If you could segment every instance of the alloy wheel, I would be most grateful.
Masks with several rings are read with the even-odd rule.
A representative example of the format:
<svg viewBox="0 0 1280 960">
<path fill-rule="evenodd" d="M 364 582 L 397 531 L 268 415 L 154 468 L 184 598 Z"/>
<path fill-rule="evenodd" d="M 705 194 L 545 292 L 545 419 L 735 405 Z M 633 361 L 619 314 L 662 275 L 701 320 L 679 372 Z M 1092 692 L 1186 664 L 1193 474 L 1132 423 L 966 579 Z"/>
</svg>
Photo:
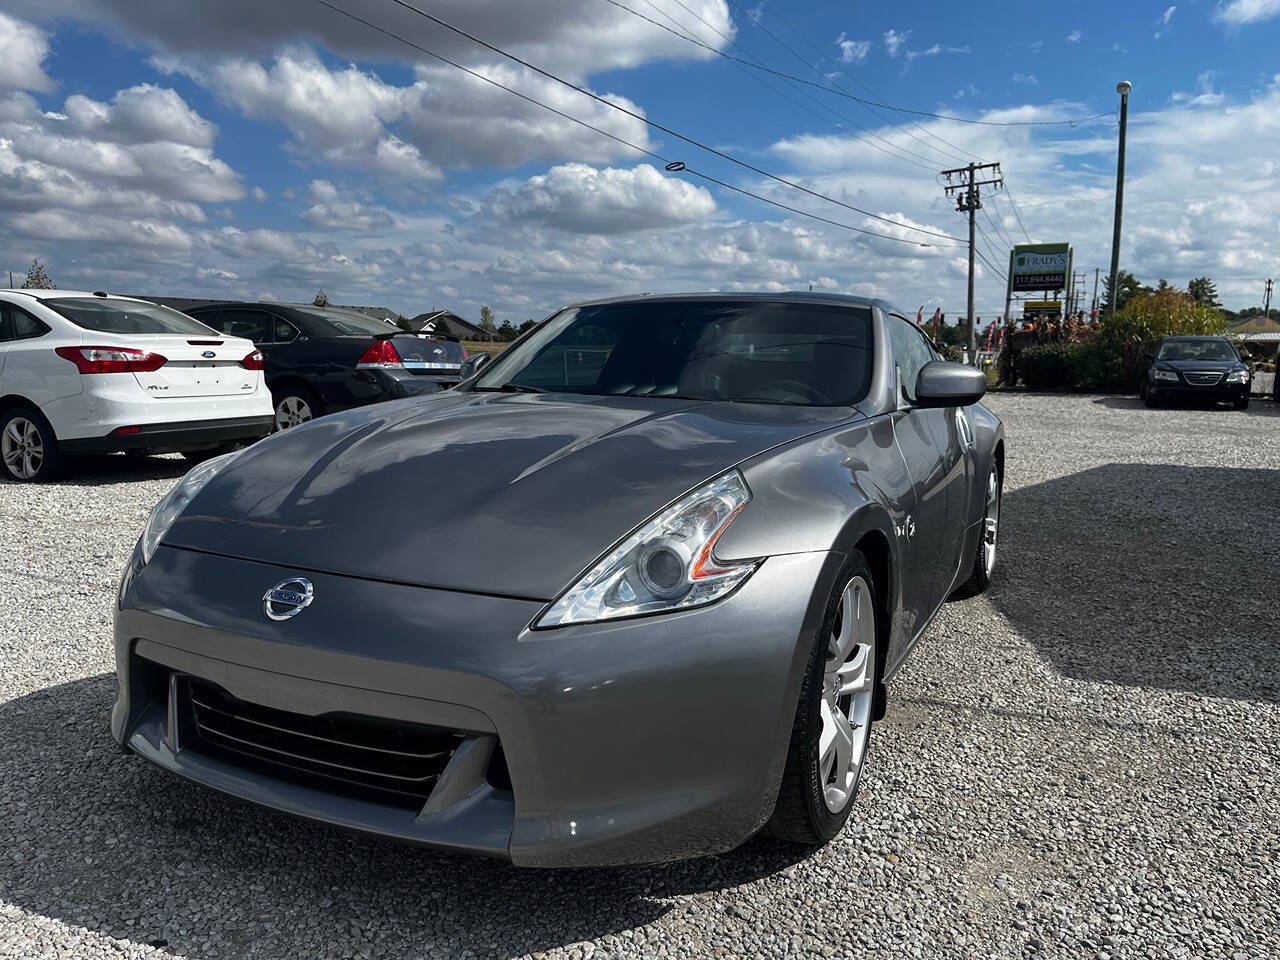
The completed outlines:
<svg viewBox="0 0 1280 960">
<path fill-rule="evenodd" d="M 287 429 L 309 421 L 313 418 L 313 413 L 308 403 L 300 397 L 291 395 L 283 398 L 277 405 L 275 415 L 275 427 L 277 431 Z"/>
<path fill-rule="evenodd" d="M 1000 507 L 1000 488 L 994 468 L 989 475 L 987 489 L 982 548 L 984 571 L 989 578 L 995 566 L 998 534 Z"/>
<path fill-rule="evenodd" d="M 15 417 L 9 421 L 0 437 L 0 456 L 11 473 L 20 480 L 30 480 L 38 474 L 45 460 L 44 444 L 38 428 L 35 423 L 23 417 Z"/>
<path fill-rule="evenodd" d="M 856 788 L 865 752 L 873 702 L 876 659 L 876 625 L 872 590 L 866 579 L 857 575 L 846 586 L 841 596 L 829 640 L 824 674 L 818 754 L 825 803 L 832 814 L 844 810 Z"/>
</svg>

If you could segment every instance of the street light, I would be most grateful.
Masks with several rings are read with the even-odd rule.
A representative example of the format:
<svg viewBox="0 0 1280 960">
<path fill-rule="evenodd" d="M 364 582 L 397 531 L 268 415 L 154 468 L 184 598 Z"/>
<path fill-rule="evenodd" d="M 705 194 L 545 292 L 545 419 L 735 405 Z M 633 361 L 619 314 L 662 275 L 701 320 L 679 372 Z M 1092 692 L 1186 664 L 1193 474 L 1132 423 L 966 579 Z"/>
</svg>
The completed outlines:
<svg viewBox="0 0 1280 960">
<path fill-rule="evenodd" d="M 1125 164 L 1128 97 L 1133 85 L 1127 81 L 1120 81 L 1115 87 L 1121 98 L 1120 111 L 1116 190 L 1109 291 L 1107 314 L 1108 319 L 1113 319 L 1116 308 L 1123 198 Z"/>
</svg>

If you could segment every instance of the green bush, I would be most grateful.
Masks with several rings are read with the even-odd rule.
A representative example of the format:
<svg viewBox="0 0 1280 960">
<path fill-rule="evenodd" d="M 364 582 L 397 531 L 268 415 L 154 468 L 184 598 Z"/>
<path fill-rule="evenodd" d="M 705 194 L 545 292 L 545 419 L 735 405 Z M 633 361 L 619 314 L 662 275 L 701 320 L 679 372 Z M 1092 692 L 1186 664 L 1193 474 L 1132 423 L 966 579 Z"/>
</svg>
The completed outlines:
<svg viewBox="0 0 1280 960">
<path fill-rule="evenodd" d="M 1071 386 L 1078 390 L 1102 392 L 1125 391 L 1132 389 L 1137 377 L 1128 375 L 1121 350 L 1113 343 L 1101 338 L 1095 338 L 1082 342 L 1070 344 L 1067 348 L 1066 362 L 1070 373 Z"/>
<path fill-rule="evenodd" d="M 1162 337 L 1176 335 L 1225 335 L 1227 327 L 1226 318 L 1217 309 L 1200 304 L 1184 293 L 1170 288 L 1132 299 L 1101 327 L 1100 339 L 1111 346 L 1120 358 L 1122 381 L 1126 389 L 1136 384 L 1145 367 L 1144 356 L 1153 351 Z"/>
<path fill-rule="evenodd" d="M 1068 361 L 1068 346 L 1057 341 L 1028 348 L 1020 353 L 1017 362 L 1018 374 L 1027 387 L 1033 390 L 1057 390 L 1072 387 L 1072 371 Z"/>
</svg>

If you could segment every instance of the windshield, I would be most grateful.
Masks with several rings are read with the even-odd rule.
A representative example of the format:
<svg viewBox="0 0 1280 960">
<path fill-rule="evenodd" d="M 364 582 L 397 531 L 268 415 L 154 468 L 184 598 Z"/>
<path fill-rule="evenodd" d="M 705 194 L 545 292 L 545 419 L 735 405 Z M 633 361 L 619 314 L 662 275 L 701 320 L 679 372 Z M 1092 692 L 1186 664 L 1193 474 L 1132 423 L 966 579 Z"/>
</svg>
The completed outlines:
<svg viewBox="0 0 1280 960">
<path fill-rule="evenodd" d="M 1161 345 L 1157 356 L 1158 360 L 1185 361 L 1238 361 L 1238 357 L 1232 345 L 1226 341 L 1217 339 L 1168 341 Z"/>
<path fill-rule="evenodd" d="M 849 405 L 863 399 L 869 386 L 872 359 L 869 309 L 820 304 L 759 301 L 658 300 L 584 306 L 563 311 L 503 355 L 475 382 L 474 390 L 525 389 L 600 395 L 664 396 L 697 399 L 805 405 Z"/>
<path fill-rule="evenodd" d="M 119 334 L 173 334 L 201 336 L 220 336 L 215 330 L 184 314 L 165 306 L 135 301 L 96 297 L 80 298 L 44 298 L 43 303 L 76 325 L 95 332 Z"/>
<path fill-rule="evenodd" d="M 338 331 L 341 335 L 371 335 L 384 334 L 400 328 L 378 319 L 357 314 L 351 314 L 315 309 L 305 309 L 298 312 L 321 320 Z"/>
</svg>

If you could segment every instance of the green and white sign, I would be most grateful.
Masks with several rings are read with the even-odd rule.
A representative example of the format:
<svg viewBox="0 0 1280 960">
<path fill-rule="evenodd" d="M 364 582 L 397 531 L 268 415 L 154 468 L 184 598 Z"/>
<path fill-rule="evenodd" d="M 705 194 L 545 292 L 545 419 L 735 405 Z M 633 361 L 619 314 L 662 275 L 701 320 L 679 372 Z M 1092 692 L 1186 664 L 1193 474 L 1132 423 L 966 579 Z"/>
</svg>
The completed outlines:
<svg viewBox="0 0 1280 960">
<path fill-rule="evenodd" d="M 1043 292 L 1067 289 L 1072 267 L 1072 249 L 1068 243 L 1016 245 L 1011 252 L 1009 277 L 1011 292 Z"/>
</svg>

